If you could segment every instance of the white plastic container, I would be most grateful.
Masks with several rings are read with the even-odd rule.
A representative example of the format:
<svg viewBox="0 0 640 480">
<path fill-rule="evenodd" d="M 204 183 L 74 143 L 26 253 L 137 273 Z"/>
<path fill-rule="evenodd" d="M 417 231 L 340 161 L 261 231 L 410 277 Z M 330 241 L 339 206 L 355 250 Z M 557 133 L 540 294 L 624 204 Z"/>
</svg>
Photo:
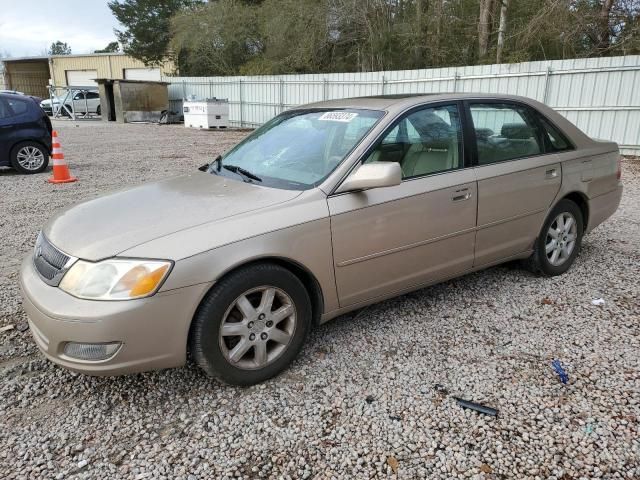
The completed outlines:
<svg viewBox="0 0 640 480">
<path fill-rule="evenodd" d="M 214 99 L 216 98 L 199 101 L 184 100 L 183 104 L 184 124 L 187 128 L 207 129 L 214 128 L 228 128 L 229 124 L 229 104 L 227 99 Z"/>
</svg>

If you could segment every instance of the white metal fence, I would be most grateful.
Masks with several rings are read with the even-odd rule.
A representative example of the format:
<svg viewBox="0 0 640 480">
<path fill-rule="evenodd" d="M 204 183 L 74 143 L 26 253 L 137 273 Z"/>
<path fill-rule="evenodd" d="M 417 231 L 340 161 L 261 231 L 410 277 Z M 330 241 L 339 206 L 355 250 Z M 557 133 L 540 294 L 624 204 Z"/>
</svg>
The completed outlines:
<svg viewBox="0 0 640 480">
<path fill-rule="evenodd" d="M 216 97 L 230 99 L 230 121 L 233 126 L 248 127 L 258 126 L 285 109 L 305 103 L 330 99 L 383 94 L 449 92 L 480 92 L 514 94 L 534 98 L 554 108 L 592 137 L 614 140 L 619 143 L 624 154 L 640 155 L 640 56 L 562 60 L 541 62 L 381 72 L 262 76 L 204 77 L 164 77 L 169 83 L 169 95 L 172 110 L 181 112 L 182 100 L 193 95 L 199 99 Z"/>
</svg>

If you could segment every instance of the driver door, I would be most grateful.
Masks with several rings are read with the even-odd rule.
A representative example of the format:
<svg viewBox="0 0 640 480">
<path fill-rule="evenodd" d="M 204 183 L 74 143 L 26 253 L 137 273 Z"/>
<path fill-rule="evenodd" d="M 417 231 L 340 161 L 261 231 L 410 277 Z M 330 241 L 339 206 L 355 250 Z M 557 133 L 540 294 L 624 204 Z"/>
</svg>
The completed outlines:
<svg viewBox="0 0 640 480">
<path fill-rule="evenodd" d="M 458 102 L 414 110 L 400 119 L 366 157 L 364 162 L 392 161 L 400 163 L 404 178 L 400 185 L 357 192 L 350 192 L 332 195 L 328 199 L 330 213 L 336 282 L 341 307 L 351 306 L 410 290 L 469 270 L 473 263 L 477 200 L 477 188 L 473 170 L 464 164 L 462 133 Z"/>
</svg>

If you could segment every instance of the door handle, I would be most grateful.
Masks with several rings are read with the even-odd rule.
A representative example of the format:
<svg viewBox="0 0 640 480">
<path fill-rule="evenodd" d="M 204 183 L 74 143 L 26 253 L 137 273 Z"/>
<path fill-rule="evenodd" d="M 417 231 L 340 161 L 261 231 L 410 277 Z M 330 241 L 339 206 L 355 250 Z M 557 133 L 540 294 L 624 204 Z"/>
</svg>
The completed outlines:
<svg viewBox="0 0 640 480">
<path fill-rule="evenodd" d="M 452 197 L 452 201 L 456 202 L 469 200 L 471 197 L 471 193 L 470 193 L 468 188 L 461 188 L 463 189 L 456 190 L 453 196 Z"/>
<path fill-rule="evenodd" d="M 557 177 L 558 175 L 557 169 L 555 168 L 554 168 L 546 171 L 545 176 L 548 179 L 552 179 Z"/>
</svg>

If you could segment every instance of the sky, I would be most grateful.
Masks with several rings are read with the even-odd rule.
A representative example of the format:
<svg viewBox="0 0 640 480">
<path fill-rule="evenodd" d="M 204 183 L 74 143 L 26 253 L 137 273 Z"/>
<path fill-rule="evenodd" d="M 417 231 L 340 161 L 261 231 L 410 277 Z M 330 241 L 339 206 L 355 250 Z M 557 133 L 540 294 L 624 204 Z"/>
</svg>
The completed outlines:
<svg viewBox="0 0 640 480">
<path fill-rule="evenodd" d="M 74 54 L 90 53 L 97 49 L 102 49 L 109 43 L 116 40 L 113 30 L 119 25 L 106 4 L 108 0 L 0 0 L 0 57 L 9 54 L 14 57 L 42 55 L 54 41 L 60 40 L 69 44 Z"/>
</svg>

